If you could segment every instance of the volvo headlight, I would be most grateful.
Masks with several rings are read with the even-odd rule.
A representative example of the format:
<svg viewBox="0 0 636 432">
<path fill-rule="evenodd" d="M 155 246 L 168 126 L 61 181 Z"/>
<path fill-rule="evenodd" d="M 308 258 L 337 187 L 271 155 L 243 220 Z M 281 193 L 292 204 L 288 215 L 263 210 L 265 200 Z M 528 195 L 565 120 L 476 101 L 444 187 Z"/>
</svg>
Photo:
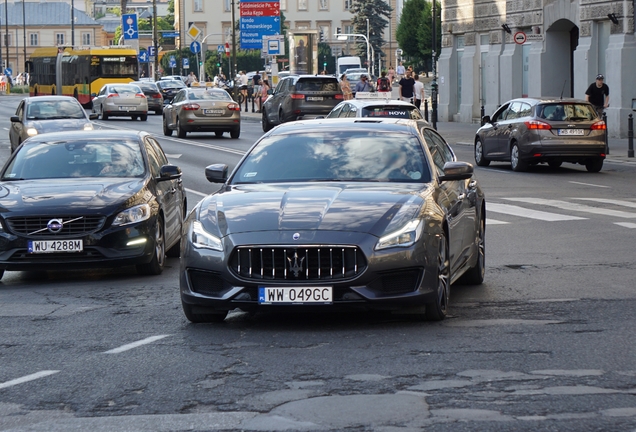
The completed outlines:
<svg viewBox="0 0 636 432">
<path fill-rule="evenodd" d="M 84 123 L 83 130 L 93 130 L 94 128 L 92 124 L 90 123 L 86 123 L 85 125 Z"/>
<path fill-rule="evenodd" d="M 26 131 L 29 137 L 37 135 L 38 133 L 37 129 L 33 127 L 28 127 Z"/>
<path fill-rule="evenodd" d="M 120 226 L 140 222 L 146 220 L 150 217 L 151 211 L 149 204 L 142 204 L 130 208 L 119 213 L 113 222 L 112 226 Z"/>
<path fill-rule="evenodd" d="M 198 248 L 205 248 L 214 250 L 219 251 L 223 251 L 222 243 L 220 238 L 214 235 L 207 232 L 203 227 L 200 221 L 193 221 L 190 232 L 190 238 L 194 246 Z"/>
<path fill-rule="evenodd" d="M 375 250 L 380 250 L 395 247 L 410 247 L 418 240 L 421 234 L 421 229 L 422 225 L 421 220 L 417 219 L 418 220 L 412 220 L 400 229 L 384 236 L 379 239 L 375 247 Z"/>
</svg>

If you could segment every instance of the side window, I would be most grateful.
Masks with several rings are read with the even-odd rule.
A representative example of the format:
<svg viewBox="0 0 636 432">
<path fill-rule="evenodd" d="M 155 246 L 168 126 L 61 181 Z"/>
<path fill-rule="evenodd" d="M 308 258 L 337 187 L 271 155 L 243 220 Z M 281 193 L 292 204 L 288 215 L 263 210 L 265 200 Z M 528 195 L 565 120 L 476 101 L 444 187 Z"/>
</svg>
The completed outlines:
<svg viewBox="0 0 636 432">
<path fill-rule="evenodd" d="M 350 105 L 350 109 L 348 114 L 347 117 L 356 117 L 357 115 L 357 107 L 352 105 L 351 107 Z"/>
<path fill-rule="evenodd" d="M 157 154 L 155 150 L 147 140 L 145 143 L 145 147 L 148 158 L 148 161 L 152 177 L 155 178 L 159 177 L 159 174 L 161 165 Z"/>
<path fill-rule="evenodd" d="M 345 104 L 340 112 L 339 116 L 337 117 L 347 117 L 351 107 L 350 104 Z"/>
<path fill-rule="evenodd" d="M 530 104 L 526 103 L 522 103 L 522 107 L 520 113 L 520 117 L 526 117 L 531 115 L 531 108 Z"/>
<path fill-rule="evenodd" d="M 275 93 L 279 93 L 283 92 L 288 80 L 284 79 L 280 81 L 275 90 Z"/>
<path fill-rule="evenodd" d="M 504 104 L 494 113 L 491 119 L 494 122 L 503 120 L 505 117 L 506 111 L 508 110 L 509 104 Z"/>
<path fill-rule="evenodd" d="M 148 138 L 148 141 L 155 153 L 160 166 L 163 166 L 169 164 L 167 157 L 159 144 L 156 140 L 152 138 Z"/>
<path fill-rule="evenodd" d="M 100 96 L 103 95 L 107 94 L 106 93 L 107 87 L 103 87 L 99 93 Z"/>
<path fill-rule="evenodd" d="M 514 102 L 511 106 L 506 115 L 505 120 L 508 120 L 515 119 L 520 117 L 520 113 L 522 110 L 522 103 L 520 102 Z"/>
<path fill-rule="evenodd" d="M 446 162 L 450 162 L 455 160 L 454 154 L 443 139 L 436 133 L 428 129 L 424 129 L 423 134 L 429 150 L 433 159 L 434 164 L 439 175 L 443 175 L 443 169 Z"/>
<path fill-rule="evenodd" d="M 340 105 L 339 105 L 327 115 L 327 118 L 335 118 L 339 117 L 339 114 L 343 108 L 347 104 L 342 104 Z"/>
<path fill-rule="evenodd" d="M 19 117 L 22 117 L 24 106 L 24 101 L 21 101 L 18 107 L 17 107 L 15 115 Z"/>
</svg>

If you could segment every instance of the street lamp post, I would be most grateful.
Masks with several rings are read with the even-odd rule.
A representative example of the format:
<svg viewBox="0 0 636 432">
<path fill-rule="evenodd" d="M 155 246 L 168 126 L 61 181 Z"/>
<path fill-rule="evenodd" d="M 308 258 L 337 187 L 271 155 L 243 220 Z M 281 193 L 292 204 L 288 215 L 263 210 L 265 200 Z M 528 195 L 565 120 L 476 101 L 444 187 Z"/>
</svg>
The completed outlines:
<svg viewBox="0 0 636 432">
<path fill-rule="evenodd" d="M 207 47 L 204 51 L 204 47 L 206 47 L 206 41 L 209 36 L 221 36 L 224 34 L 222 33 L 210 33 L 203 38 L 201 44 L 201 59 L 202 63 L 199 74 L 200 80 L 200 82 L 205 82 L 206 80 L 205 67 L 206 56 L 207 52 Z"/>
<path fill-rule="evenodd" d="M 74 0 L 71 0 L 71 43 L 74 48 L 75 44 L 75 34 L 74 23 L 75 19 L 74 14 Z"/>
<path fill-rule="evenodd" d="M 153 77 L 155 81 L 159 80 L 158 70 L 159 68 L 158 58 L 159 56 L 158 48 L 157 25 L 157 11 L 156 0 L 152 0 L 153 10 L 153 24 L 152 28 L 153 34 L 153 43 L 155 55 L 154 58 L 154 75 Z"/>
<path fill-rule="evenodd" d="M 22 4 L 23 20 L 23 40 L 24 44 L 23 47 L 24 61 L 24 65 L 26 65 L 27 58 L 26 47 L 26 32 L 25 7 L 25 3 L 23 0 Z M 17 54 L 16 56 L 16 62 L 18 59 Z"/>
</svg>

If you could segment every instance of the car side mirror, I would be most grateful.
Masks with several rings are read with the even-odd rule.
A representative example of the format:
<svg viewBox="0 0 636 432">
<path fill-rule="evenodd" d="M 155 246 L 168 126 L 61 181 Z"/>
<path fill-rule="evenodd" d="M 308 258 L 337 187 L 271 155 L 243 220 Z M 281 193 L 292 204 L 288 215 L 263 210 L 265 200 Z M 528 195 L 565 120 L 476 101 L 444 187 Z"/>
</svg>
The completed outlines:
<svg viewBox="0 0 636 432">
<path fill-rule="evenodd" d="M 158 181 L 163 181 L 179 179 L 182 175 L 182 170 L 177 166 L 169 164 L 164 165 L 160 168 Z"/>
<path fill-rule="evenodd" d="M 440 182 L 446 181 L 465 180 L 471 178 L 473 174 L 474 170 L 473 166 L 469 163 L 465 162 L 446 162 L 443 169 L 444 174 L 438 178 Z"/>
<path fill-rule="evenodd" d="M 10 117 L 10 121 L 13 122 L 19 123 L 21 121 L 19 117 L 15 115 Z"/>
<path fill-rule="evenodd" d="M 482 117 L 482 124 L 484 124 L 491 123 L 491 119 L 489 115 L 486 115 Z"/>
<path fill-rule="evenodd" d="M 99 113 L 89 113 L 89 119 L 92 120 L 97 120 L 99 117 Z"/>
<path fill-rule="evenodd" d="M 212 183 L 226 183 L 228 176 L 228 166 L 224 164 L 214 164 L 206 167 L 205 170 L 205 175 L 208 181 Z"/>
<path fill-rule="evenodd" d="M 272 89 L 268 89 L 267 92 L 268 95 L 270 95 L 274 94 L 274 91 Z"/>
<path fill-rule="evenodd" d="M 91 93 L 91 97 L 93 98 L 97 97 L 97 94 L 95 93 Z"/>
</svg>

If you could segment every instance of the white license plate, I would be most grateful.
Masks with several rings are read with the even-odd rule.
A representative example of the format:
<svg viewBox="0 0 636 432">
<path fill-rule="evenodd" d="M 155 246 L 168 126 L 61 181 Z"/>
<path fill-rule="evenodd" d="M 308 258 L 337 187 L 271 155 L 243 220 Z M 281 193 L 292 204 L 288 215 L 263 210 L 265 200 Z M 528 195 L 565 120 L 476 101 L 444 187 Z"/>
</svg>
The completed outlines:
<svg viewBox="0 0 636 432">
<path fill-rule="evenodd" d="M 323 101 L 324 98 L 323 97 L 311 96 L 307 96 L 307 101 Z"/>
<path fill-rule="evenodd" d="M 259 287 L 259 304 L 332 304 L 332 287 Z"/>
<path fill-rule="evenodd" d="M 119 106 L 119 110 L 122 111 L 126 111 L 135 110 L 135 107 L 133 106 Z"/>
<path fill-rule="evenodd" d="M 223 115 L 224 111 L 223 110 L 215 109 L 205 109 L 203 110 L 204 114 L 209 115 L 218 116 Z"/>
<path fill-rule="evenodd" d="M 83 240 L 49 240 L 45 241 L 28 241 L 28 252 L 33 254 L 46 253 L 75 252 L 79 252 L 83 251 Z"/>
<path fill-rule="evenodd" d="M 564 136 L 565 135 L 571 135 L 580 136 L 584 135 L 584 130 L 582 129 L 559 129 L 558 131 L 558 135 Z"/>
</svg>

